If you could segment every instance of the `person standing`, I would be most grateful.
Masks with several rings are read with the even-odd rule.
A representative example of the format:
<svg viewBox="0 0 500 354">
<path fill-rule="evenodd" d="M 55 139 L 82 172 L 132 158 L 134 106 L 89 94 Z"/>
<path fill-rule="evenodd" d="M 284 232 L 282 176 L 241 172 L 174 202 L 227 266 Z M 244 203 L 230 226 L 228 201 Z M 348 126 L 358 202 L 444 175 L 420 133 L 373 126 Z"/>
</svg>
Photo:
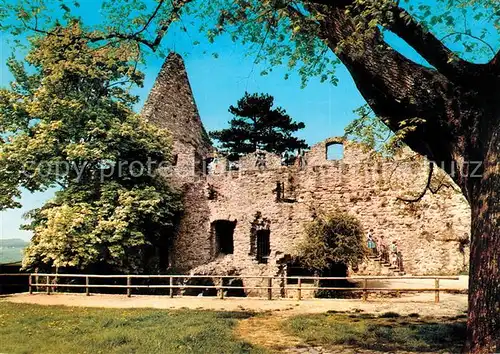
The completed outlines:
<svg viewBox="0 0 500 354">
<path fill-rule="evenodd" d="M 397 267 L 398 265 L 398 248 L 396 242 L 397 241 L 392 241 L 390 248 L 391 256 L 391 264 L 393 267 Z"/>
<path fill-rule="evenodd" d="M 367 236 L 367 245 L 370 253 L 375 256 L 376 254 L 376 244 L 373 237 L 373 229 L 370 229 Z"/>
<path fill-rule="evenodd" d="M 382 261 L 389 262 L 389 256 L 387 244 L 385 240 L 383 235 L 381 235 L 378 241 L 378 252 L 380 256 Z"/>
<path fill-rule="evenodd" d="M 289 160 L 289 156 L 287 151 L 284 151 L 281 155 L 281 166 L 288 166 Z"/>
</svg>

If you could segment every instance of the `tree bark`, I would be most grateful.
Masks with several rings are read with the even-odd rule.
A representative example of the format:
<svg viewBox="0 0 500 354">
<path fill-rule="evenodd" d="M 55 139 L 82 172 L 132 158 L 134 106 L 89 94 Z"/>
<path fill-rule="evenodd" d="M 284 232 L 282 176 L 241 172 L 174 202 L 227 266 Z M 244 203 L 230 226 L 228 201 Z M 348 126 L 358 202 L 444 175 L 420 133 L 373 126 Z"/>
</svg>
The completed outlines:
<svg viewBox="0 0 500 354">
<path fill-rule="evenodd" d="M 482 176 L 478 180 L 471 202 L 472 216 L 472 232 L 470 252 L 469 291 L 468 336 L 465 351 L 472 353 L 494 353 L 500 351 L 500 163 L 500 134 L 498 126 L 493 132 L 484 161 L 484 170 Z"/>
</svg>

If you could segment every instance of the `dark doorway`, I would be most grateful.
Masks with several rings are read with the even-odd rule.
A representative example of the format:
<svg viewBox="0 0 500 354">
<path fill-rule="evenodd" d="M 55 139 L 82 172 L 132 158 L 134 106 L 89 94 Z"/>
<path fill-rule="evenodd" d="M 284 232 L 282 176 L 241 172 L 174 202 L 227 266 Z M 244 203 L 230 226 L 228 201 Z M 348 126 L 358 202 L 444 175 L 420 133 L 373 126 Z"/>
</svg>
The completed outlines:
<svg viewBox="0 0 500 354">
<path fill-rule="evenodd" d="M 225 296 L 230 297 L 245 297 L 247 296 L 244 289 L 244 285 L 242 279 L 238 278 L 224 278 L 223 281 L 223 285 L 236 288 L 237 289 L 227 289 Z"/>
<path fill-rule="evenodd" d="M 212 229 L 215 236 L 215 243 L 216 255 L 221 254 L 233 254 L 234 250 L 234 239 L 233 241 L 234 234 L 234 230 L 236 225 L 236 221 L 222 220 L 217 220 L 212 223 Z"/>
<path fill-rule="evenodd" d="M 256 234 L 257 236 L 257 261 L 260 263 L 267 263 L 270 253 L 270 230 L 266 229 L 262 229 L 264 230 L 258 230 Z"/>
<path fill-rule="evenodd" d="M 300 259 L 295 259 L 287 263 L 286 271 L 287 273 L 287 277 L 313 277 L 316 275 L 314 271 L 302 265 Z M 287 284 L 298 284 L 298 279 L 291 278 L 293 279 L 287 279 Z M 301 283 L 310 283 L 314 284 L 314 280 L 307 279 L 303 279 Z"/>
<path fill-rule="evenodd" d="M 213 297 L 217 296 L 217 291 L 214 287 L 214 282 L 209 278 L 190 278 L 184 284 L 192 286 L 197 286 L 197 288 L 187 288 L 182 291 L 182 295 L 187 296 L 209 296 Z"/>
<path fill-rule="evenodd" d="M 350 291 L 334 290 L 323 290 L 319 289 L 316 294 L 316 297 L 321 298 L 360 298 L 360 293 Z M 348 268 L 346 264 L 340 263 L 332 263 L 329 267 L 321 271 L 320 275 L 324 277 L 347 277 L 348 273 Z M 327 288 L 333 287 L 342 288 L 354 288 L 355 284 L 348 281 L 344 279 L 324 279 L 320 281 L 320 287 Z"/>
</svg>

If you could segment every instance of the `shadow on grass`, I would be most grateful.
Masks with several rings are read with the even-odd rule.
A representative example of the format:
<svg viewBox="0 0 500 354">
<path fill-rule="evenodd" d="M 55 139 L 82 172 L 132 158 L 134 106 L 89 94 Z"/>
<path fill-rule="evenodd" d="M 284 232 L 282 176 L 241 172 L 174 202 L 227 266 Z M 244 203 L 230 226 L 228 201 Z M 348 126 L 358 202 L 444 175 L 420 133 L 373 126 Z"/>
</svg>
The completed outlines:
<svg viewBox="0 0 500 354">
<path fill-rule="evenodd" d="M 407 351 L 430 352 L 440 351 L 453 352 L 460 352 L 465 340 L 466 323 L 464 317 L 443 318 L 439 319 L 431 318 L 417 318 L 413 316 L 402 316 L 392 313 L 377 316 L 366 314 L 339 314 L 307 315 L 299 316 L 289 319 L 284 325 L 286 330 L 303 339 L 309 344 L 326 346 L 347 345 L 356 348 L 382 352 L 393 351 Z"/>
</svg>

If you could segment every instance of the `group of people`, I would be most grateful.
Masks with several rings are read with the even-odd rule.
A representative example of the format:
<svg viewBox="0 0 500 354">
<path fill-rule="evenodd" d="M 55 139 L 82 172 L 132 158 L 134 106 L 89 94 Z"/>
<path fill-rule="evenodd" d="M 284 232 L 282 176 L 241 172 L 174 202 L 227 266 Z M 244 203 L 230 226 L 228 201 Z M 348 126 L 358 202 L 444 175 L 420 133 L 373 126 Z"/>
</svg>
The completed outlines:
<svg viewBox="0 0 500 354">
<path fill-rule="evenodd" d="M 374 236 L 373 229 L 370 229 L 367 236 L 367 245 L 370 253 L 375 256 L 379 256 L 383 262 L 391 263 L 391 266 L 398 268 L 399 270 L 403 270 L 402 263 L 402 257 L 401 253 L 398 249 L 397 243 L 394 239 L 388 247 L 387 243 L 382 234 L 378 237 Z"/>
<path fill-rule="evenodd" d="M 238 160 L 231 160 L 227 161 L 220 158 L 219 154 L 216 150 L 212 156 L 205 160 L 206 166 L 206 173 L 209 174 L 213 173 L 219 168 L 218 165 L 222 162 L 226 163 L 226 170 L 235 171 L 239 170 L 240 166 Z M 286 151 L 282 153 L 280 157 L 282 166 L 296 165 L 299 169 L 303 169 L 306 165 L 306 161 L 304 152 L 302 149 L 298 149 L 295 156 Z M 255 166 L 259 169 L 265 169 L 267 166 L 266 155 L 265 151 L 259 149 L 254 152 L 255 158 Z"/>
<path fill-rule="evenodd" d="M 300 149 L 299 148 L 296 152 L 295 156 L 294 156 L 286 151 L 281 154 L 281 165 L 284 166 L 289 166 L 294 164 L 301 169 L 305 167 L 306 166 L 306 162 L 304 150 Z"/>
<path fill-rule="evenodd" d="M 222 163 L 226 164 L 223 166 L 224 170 L 235 171 L 239 170 L 239 161 L 237 160 L 232 160 L 222 159 L 217 152 L 214 152 L 213 155 L 205 160 L 206 164 L 206 174 L 211 174 L 219 170 L 219 165 Z"/>
</svg>

